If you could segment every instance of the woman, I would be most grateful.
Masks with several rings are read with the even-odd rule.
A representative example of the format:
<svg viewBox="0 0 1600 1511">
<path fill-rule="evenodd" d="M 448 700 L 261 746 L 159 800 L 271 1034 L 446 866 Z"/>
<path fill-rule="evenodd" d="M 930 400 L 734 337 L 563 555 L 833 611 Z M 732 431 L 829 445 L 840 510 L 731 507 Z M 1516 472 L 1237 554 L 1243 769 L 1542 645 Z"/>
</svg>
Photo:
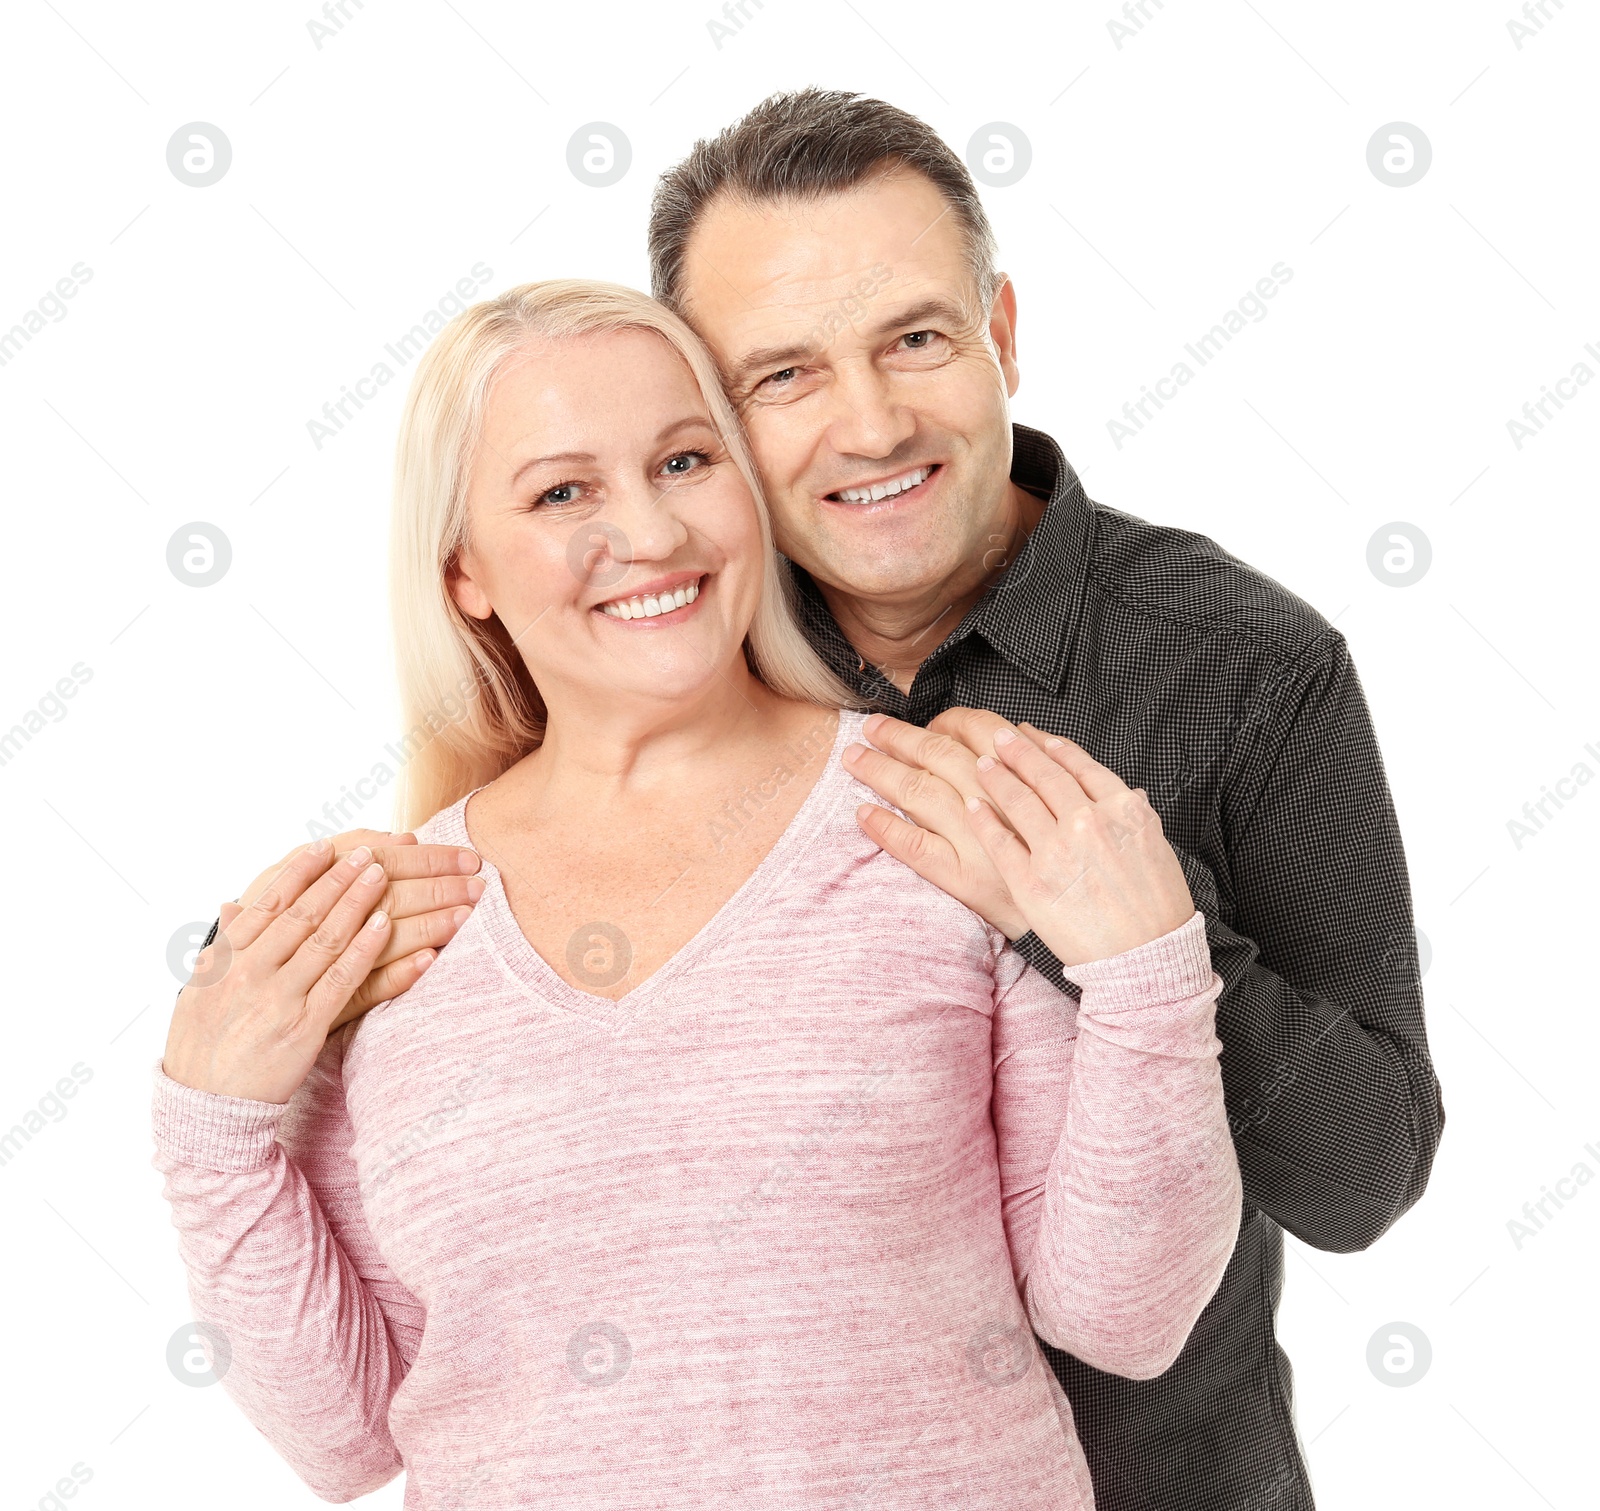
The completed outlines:
<svg viewBox="0 0 1600 1511">
<path fill-rule="evenodd" d="M 386 939 L 382 868 L 307 847 L 202 956 L 155 1072 L 155 1137 L 200 1323 L 227 1344 L 226 1388 L 318 1495 L 346 1501 L 408 1471 L 408 1508 L 937 1505 L 1089 1509 L 1093 1494 L 1068 1407 L 1033 1333 L 1104 1369 L 1142 1379 L 1169 1367 L 1228 1262 L 1240 1214 L 1240 1182 L 1224 1111 L 1205 930 L 1150 808 L 1072 744 L 1000 738 L 980 780 L 1007 820 L 980 804 L 973 820 L 1028 919 L 1082 988 L 1076 1007 L 1006 948 L 1005 937 L 880 850 L 855 821 L 871 794 L 841 762 L 864 723 L 794 626 L 756 478 L 708 355 L 685 325 L 644 296 L 607 284 L 526 285 L 458 316 L 418 365 L 402 426 L 394 524 L 394 622 L 409 724 L 474 676 L 483 692 L 408 764 L 401 813 L 422 841 L 468 846 L 483 856 L 483 900 L 415 987 L 327 1034 Z"/>
</svg>

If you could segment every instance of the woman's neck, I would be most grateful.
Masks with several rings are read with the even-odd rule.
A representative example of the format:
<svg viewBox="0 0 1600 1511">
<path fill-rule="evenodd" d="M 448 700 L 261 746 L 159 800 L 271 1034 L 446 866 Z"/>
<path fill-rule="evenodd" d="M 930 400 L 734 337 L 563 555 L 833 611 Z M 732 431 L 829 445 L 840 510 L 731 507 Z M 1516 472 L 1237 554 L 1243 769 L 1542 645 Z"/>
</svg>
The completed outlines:
<svg viewBox="0 0 1600 1511">
<path fill-rule="evenodd" d="M 780 696 L 754 677 L 740 654 L 736 663 L 692 699 L 679 702 L 583 696 L 551 699 L 544 743 L 503 777 L 513 779 L 522 801 L 538 804 L 580 801 L 623 806 L 682 798 L 767 748 L 783 744 L 797 721 L 815 720 L 819 710 Z"/>
</svg>

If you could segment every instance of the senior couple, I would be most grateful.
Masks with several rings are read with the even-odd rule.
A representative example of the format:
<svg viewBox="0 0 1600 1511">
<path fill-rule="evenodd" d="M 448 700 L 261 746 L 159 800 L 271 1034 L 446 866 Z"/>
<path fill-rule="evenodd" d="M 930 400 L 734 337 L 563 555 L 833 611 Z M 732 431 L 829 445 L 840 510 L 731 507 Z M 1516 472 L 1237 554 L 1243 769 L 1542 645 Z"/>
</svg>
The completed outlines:
<svg viewBox="0 0 1600 1511">
<path fill-rule="evenodd" d="M 396 834 L 357 831 L 293 851 L 222 909 L 153 1071 L 155 1140 L 196 1314 L 226 1389 L 317 1495 L 347 1501 L 407 1473 L 407 1507 L 975 1507 L 1031 1511 L 1311 1507 L 1275 1322 L 1285 1230 L 1331 1251 L 1368 1245 L 1419 1198 L 1444 1121 L 1425 1036 L 1406 868 L 1378 749 L 1345 643 L 1313 609 L 1204 538 L 1093 504 L 1051 437 L 1008 420 L 1018 383 L 1017 302 L 967 170 L 930 127 L 883 101 L 812 88 L 772 97 L 662 177 L 648 229 L 654 295 L 570 279 L 516 287 L 457 316 L 418 364 L 401 423 L 392 532 L 392 615 L 406 723 L 436 731 L 404 769 Z"/>
</svg>

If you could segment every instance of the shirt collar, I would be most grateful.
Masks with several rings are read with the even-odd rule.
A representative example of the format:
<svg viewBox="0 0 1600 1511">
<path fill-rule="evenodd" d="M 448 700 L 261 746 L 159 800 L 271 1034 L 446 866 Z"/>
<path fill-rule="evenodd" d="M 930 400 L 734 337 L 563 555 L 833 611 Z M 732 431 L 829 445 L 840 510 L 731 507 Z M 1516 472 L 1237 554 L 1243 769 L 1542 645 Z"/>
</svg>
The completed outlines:
<svg viewBox="0 0 1600 1511">
<path fill-rule="evenodd" d="M 969 636 L 978 635 L 1018 668 L 1054 693 L 1062 686 L 1065 659 L 1086 588 L 1093 508 L 1078 476 L 1054 440 L 1044 432 L 1014 422 L 1011 480 L 1048 500 L 1044 514 L 1016 556 L 956 628 L 929 656 L 924 667 L 953 655 Z M 851 685 L 865 690 L 883 681 L 875 669 L 866 666 L 835 623 L 815 583 L 803 569 L 793 566 L 801 621 L 810 640 L 829 665 Z"/>
</svg>

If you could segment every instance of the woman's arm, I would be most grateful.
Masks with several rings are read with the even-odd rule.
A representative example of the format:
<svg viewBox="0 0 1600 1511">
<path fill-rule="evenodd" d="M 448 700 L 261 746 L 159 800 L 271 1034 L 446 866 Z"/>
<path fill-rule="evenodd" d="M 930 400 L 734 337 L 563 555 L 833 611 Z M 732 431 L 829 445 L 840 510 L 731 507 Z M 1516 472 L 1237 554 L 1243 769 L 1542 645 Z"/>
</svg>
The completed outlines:
<svg viewBox="0 0 1600 1511">
<path fill-rule="evenodd" d="M 245 1413 L 307 1484 L 324 1500 L 347 1501 L 387 1483 L 403 1467 L 387 1428 L 388 1405 L 418 1351 L 424 1319 L 422 1307 L 393 1276 L 377 1251 L 360 1206 L 341 1071 L 350 1028 L 333 1034 L 287 1105 L 198 1090 L 170 1079 L 157 1063 L 154 1074 L 155 1167 L 163 1173 L 196 1319 L 225 1339 L 228 1355 L 220 1382 Z"/>
<path fill-rule="evenodd" d="M 1099 1369 L 1135 1379 L 1153 1378 L 1171 1366 L 1221 1279 L 1235 1245 L 1241 1213 L 1241 1184 L 1223 1098 L 1213 1006 L 1222 984 L 1211 968 L 1202 915 L 1197 913 L 1177 929 L 1110 959 L 1072 968 L 1083 995 L 1077 1007 L 1009 949 L 998 955 L 993 1042 L 995 1061 L 993 1101 L 1005 1226 L 1016 1279 L 1032 1326 L 1041 1337 Z"/>
</svg>

